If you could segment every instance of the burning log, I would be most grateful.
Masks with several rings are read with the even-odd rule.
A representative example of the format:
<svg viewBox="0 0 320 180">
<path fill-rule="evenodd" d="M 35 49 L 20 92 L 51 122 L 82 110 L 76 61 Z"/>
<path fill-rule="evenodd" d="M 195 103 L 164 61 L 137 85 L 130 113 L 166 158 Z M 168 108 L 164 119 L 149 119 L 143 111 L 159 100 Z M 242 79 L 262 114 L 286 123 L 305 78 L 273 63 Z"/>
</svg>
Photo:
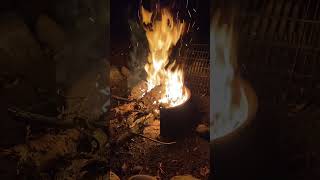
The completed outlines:
<svg viewBox="0 0 320 180">
<path fill-rule="evenodd" d="M 139 83 L 132 88 L 130 97 L 128 98 L 130 99 L 137 100 L 143 97 L 144 95 L 147 91 L 148 86 L 146 81 L 140 81 Z"/>
<path fill-rule="evenodd" d="M 163 95 L 164 87 L 162 86 L 157 86 L 147 93 L 146 94 L 142 99 L 141 97 L 141 102 L 143 102 L 144 106 L 148 109 L 152 110 L 153 109 L 158 109 L 159 107 L 159 101 Z"/>
<path fill-rule="evenodd" d="M 133 89 L 131 95 L 128 99 L 132 99 L 132 102 L 129 102 L 116 107 L 112 109 L 116 114 L 125 115 L 131 116 L 130 115 L 131 113 L 138 112 L 142 112 L 151 113 L 155 111 L 153 110 L 159 109 L 159 104 L 158 100 L 162 97 L 161 91 L 163 91 L 163 86 L 158 86 L 154 88 L 150 91 L 144 94 L 143 97 L 139 98 L 142 95 L 137 93 L 138 89 L 142 88 L 140 83 L 135 87 Z"/>
<path fill-rule="evenodd" d="M 114 144 L 122 144 L 136 136 L 139 136 L 161 144 L 171 144 L 175 142 L 168 143 L 159 141 L 154 139 L 154 138 L 158 137 L 159 133 L 155 132 L 154 131 L 151 135 L 150 132 L 145 135 L 141 135 L 146 132 L 146 127 L 154 125 L 154 122 L 156 122 L 159 115 L 159 105 L 158 100 L 160 99 L 161 95 L 162 86 L 158 86 L 150 91 L 146 93 L 142 98 L 138 99 L 138 97 L 133 97 L 137 99 L 135 101 L 124 104 L 111 109 L 117 114 L 121 116 L 114 120 L 119 123 L 124 122 L 128 128 L 127 130 L 122 133 L 115 139 Z M 138 84 L 134 89 L 139 89 L 142 84 Z M 157 125 L 160 127 L 160 124 Z"/>
</svg>

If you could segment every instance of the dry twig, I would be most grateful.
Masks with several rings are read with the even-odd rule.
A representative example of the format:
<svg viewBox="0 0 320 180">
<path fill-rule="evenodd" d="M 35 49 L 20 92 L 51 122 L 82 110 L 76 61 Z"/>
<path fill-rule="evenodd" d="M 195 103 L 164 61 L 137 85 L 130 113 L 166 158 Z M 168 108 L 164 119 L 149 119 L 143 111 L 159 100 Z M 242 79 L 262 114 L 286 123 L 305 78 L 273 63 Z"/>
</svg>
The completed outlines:
<svg viewBox="0 0 320 180">
<path fill-rule="evenodd" d="M 164 142 L 154 139 L 147 137 L 141 134 L 131 132 L 135 135 L 137 135 L 144 138 L 152 141 L 163 145 L 169 145 L 177 143 L 175 142 Z"/>
</svg>

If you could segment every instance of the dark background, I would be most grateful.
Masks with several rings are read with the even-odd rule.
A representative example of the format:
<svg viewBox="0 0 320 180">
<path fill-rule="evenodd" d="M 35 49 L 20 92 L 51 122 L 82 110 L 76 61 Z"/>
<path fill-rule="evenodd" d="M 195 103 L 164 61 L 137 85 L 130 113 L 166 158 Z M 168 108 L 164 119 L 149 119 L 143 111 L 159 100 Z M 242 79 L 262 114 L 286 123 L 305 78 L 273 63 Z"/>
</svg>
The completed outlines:
<svg viewBox="0 0 320 180">
<path fill-rule="evenodd" d="M 204 1 L 188 0 L 188 8 L 191 14 L 192 18 L 190 18 L 186 7 L 187 0 L 183 0 L 171 1 L 166 0 L 158 1 L 154 0 L 154 1 L 129 0 L 123 1 L 111 0 L 111 5 L 111 51 L 116 51 L 120 49 L 126 49 L 123 51 L 131 51 L 127 49 L 130 45 L 130 29 L 128 21 L 130 19 L 140 23 L 138 17 L 138 11 L 142 2 L 144 8 L 149 9 L 153 6 L 150 4 L 160 3 L 162 6 L 171 7 L 171 11 L 175 13 L 179 11 L 179 15 L 180 19 L 186 20 L 191 26 L 193 22 L 196 22 L 193 29 L 191 27 L 189 33 L 183 36 L 186 42 L 190 42 L 190 38 L 192 37 L 191 43 L 207 43 L 208 45 L 209 39 L 209 1 Z M 193 11 L 193 7 L 197 11 L 195 12 Z M 197 30 L 198 26 L 200 28 Z"/>
<path fill-rule="evenodd" d="M 27 142 L 28 133 L 36 134 L 52 127 L 45 124 L 32 123 L 25 121 L 17 121 L 8 111 L 8 107 L 15 107 L 27 111 L 53 117 L 62 112 L 58 109 L 63 106 L 70 107 L 65 96 L 75 96 L 86 95 L 88 90 L 96 82 L 100 84 L 99 88 L 103 89 L 108 86 L 107 65 L 107 58 L 109 26 L 108 17 L 108 0 L 96 0 L 92 1 L 82 0 L 72 0 L 68 1 L 60 0 L 33 0 L 29 1 L 17 0 L 7 0 L 1 1 L 0 12 L 0 100 L 0 148 L 7 148 Z M 0 157 L 0 179 L 16 179 L 16 166 Z M 96 112 L 101 113 L 101 106 L 106 100 L 98 90 L 92 94 L 94 104 L 86 105 L 97 108 L 89 109 L 90 113 Z M 96 75 L 100 74 L 103 79 L 97 80 Z"/>
<path fill-rule="evenodd" d="M 145 8 L 150 9 L 152 0 L 150 1 L 133 0 L 133 1 L 129 0 L 125 0 L 121 1 L 111 0 L 111 33 L 112 37 L 111 38 L 111 42 L 116 42 L 114 41 L 129 39 L 130 35 L 130 30 L 128 24 L 128 19 L 135 19 L 139 22 L 137 17 L 139 8 L 142 3 Z M 192 23 L 195 21 L 196 23 L 195 27 L 199 27 L 200 29 L 204 29 L 203 33 L 199 33 L 199 41 L 206 41 L 206 38 L 209 37 L 209 0 L 202 1 L 188 0 L 188 9 L 192 15 L 192 19 L 189 17 L 186 6 L 187 0 L 180 0 L 174 1 L 174 4 L 172 3 L 173 1 L 166 0 L 162 0 L 158 1 L 157 0 L 153 0 L 153 2 L 160 3 L 161 6 L 168 6 L 173 7 L 171 11 L 175 12 L 179 11 L 179 16 L 180 18 Z M 197 11 L 195 12 L 193 11 L 193 7 Z"/>
<path fill-rule="evenodd" d="M 319 179 L 319 169 L 320 165 L 319 156 L 319 144 L 316 140 L 319 136 L 319 78 L 319 36 L 317 32 L 319 28 L 317 24 L 320 18 L 319 9 L 319 1 L 305 1 L 301 0 L 293 1 L 261 1 L 257 0 L 235 1 L 225 1 L 215 0 L 215 8 L 224 6 L 240 8 L 237 18 L 237 25 L 239 37 L 238 48 L 238 59 L 241 66 L 242 76 L 250 82 L 255 90 L 258 97 L 258 112 L 252 122 L 231 139 L 213 143 L 211 149 L 213 173 L 213 179 L 253 179 L 285 179 L 296 180 L 305 179 L 310 180 Z M 230 15 L 228 11 L 224 11 L 225 16 Z"/>
</svg>

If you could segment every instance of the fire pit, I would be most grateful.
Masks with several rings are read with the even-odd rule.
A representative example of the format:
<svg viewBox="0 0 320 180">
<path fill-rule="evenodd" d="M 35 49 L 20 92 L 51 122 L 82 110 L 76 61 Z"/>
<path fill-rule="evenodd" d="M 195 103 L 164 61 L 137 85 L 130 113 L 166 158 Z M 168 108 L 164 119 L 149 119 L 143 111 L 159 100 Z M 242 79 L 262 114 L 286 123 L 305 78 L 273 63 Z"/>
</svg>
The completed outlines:
<svg viewBox="0 0 320 180">
<path fill-rule="evenodd" d="M 191 94 L 189 89 L 187 89 L 190 95 L 188 99 L 183 103 L 177 106 L 168 108 L 162 107 L 160 109 L 160 135 L 162 138 L 169 139 L 178 139 L 184 137 L 190 133 L 196 122 L 195 120 L 196 114 L 196 109 L 194 103 L 193 103 Z"/>
<path fill-rule="evenodd" d="M 204 113 L 202 100 L 206 99 L 209 103 L 209 56 L 208 49 L 195 49 L 194 43 L 204 43 L 197 35 L 200 28 L 202 33 L 205 28 L 200 27 L 200 21 L 194 21 L 193 17 L 189 20 L 189 13 L 194 12 L 196 18 L 197 8 L 189 12 L 177 9 L 170 5 L 158 4 L 154 6 L 150 5 L 137 4 L 138 9 L 133 15 L 139 15 L 133 22 L 129 22 L 132 37 L 129 51 L 125 47 L 124 42 L 121 52 L 130 52 L 130 54 L 125 54 L 126 66 L 118 61 L 121 56 L 114 56 L 114 69 L 121 78 L 115 78 L 113 89 L 127 89 L 122 93 L 112 93 L 112 114 L 110 118 L 110 128 L 113 134 L 112 139 L 115 151 L 111 153 L 111 159 L 112 169 L 126 179 L 137 173 L 155 175 L 159 169 L 172 162 L 172 156 L 175 161 L 184 164 L 183 169 L 190 165 L 187 171 L 182 169 L 178 171 L 165 168 L 166 176 L 160 173 L 159 176 L 164 179 L 169 179 L 176 174 L 190 174 L 195 168 L 200 167 L 198 173 L 204 168 L 207 172 L 208 166 L 204 163 L 209 162 L 209 141 L 196 130 L 195 125 L 202 125 L 208 129 L 209 120 L 209 111 Z M 198 152 L 191 155 L 186 150 L 190 148 Z M 135 171 L 136 166 L 141 167 L 139 171 Z M 117 152 L 127 152 L 129 148 L 131 154 Z M 206 172 L 202 175 L 198 177 L 207 176 Z M 158 159 L 162 159 L 160 165 Z M 134 176 L 134 178 L 144 177 Z M 209 134 L 208 130 L 204 133 Z"/>
</svg>

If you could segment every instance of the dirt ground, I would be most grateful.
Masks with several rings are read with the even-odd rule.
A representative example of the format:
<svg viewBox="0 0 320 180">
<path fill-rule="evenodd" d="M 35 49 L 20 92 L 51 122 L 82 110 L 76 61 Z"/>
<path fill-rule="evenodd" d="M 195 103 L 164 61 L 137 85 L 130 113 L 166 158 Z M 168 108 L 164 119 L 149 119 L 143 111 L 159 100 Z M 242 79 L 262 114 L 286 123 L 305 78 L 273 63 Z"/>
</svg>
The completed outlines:
<svg viewBox="0 0 320 180">
<path fill-rule="evenodd" d="M 112 154 L 110 162 L 111 164 L 111 170 L 124 179 L 136 174 L 147 174 L 153 176 L 157 176 L 163 179 L 169 179 L 174 176 L 179 175 L 190 174 L 197 178 L 204 179 L 208 179 L 209 163 L 210 165 L 209 156 L 210 151 L 208 142 L 195 134 L 192 134 L 191 137 L 172 145 L 160 145 L 154 142 L 137 137 L 132 139 L 120 147 L 112 148 Z"/>
<path fill-rule="evenodd" d="M 118 175 L 122 179 L 126 179 L 137 174 L 145 174 L 163 179 L 169 179 L 175 176 L 188 174 L 200 179 L 208 179 L 210 168 L 210 147 L 209 140 L 193 130 L 189 135 L 182 140 L 170 145 L 157 143 L 141 136 L 134 136 L 118 144 L 113 144 L 111 147 L 110 164 L 111 171 Z M 125 134 L 129 129 L 126 120 L 130 116 L 125 114 L 117 118 L 111 118 L 109 124 L 112 134 L 111 141 L 115 141 L 121 134 Z M 121 75 L 118 73 L 114 73 L 111 77 L 111 94 L 127 98 L 130 89 L 126 88 L 126 80 L 117 81 L 113 75 Z M 196 102 L 197 106 L 202 110 L 197 124 L 209 125 L 209 109 L 206 109 L 209 98 L 204 98 Z M 154 124 L 154 128 L 152 133 L 156 134 L 160 134 L 159 120 L 155 117 Z M 113 107 L 118 107 L 126 102 L 113 99 L 111 103 Z M 111 71 L 116 71 L 114 66 Z M 154 139 L 158 138 L 156 135 Z"/>
</svg>

